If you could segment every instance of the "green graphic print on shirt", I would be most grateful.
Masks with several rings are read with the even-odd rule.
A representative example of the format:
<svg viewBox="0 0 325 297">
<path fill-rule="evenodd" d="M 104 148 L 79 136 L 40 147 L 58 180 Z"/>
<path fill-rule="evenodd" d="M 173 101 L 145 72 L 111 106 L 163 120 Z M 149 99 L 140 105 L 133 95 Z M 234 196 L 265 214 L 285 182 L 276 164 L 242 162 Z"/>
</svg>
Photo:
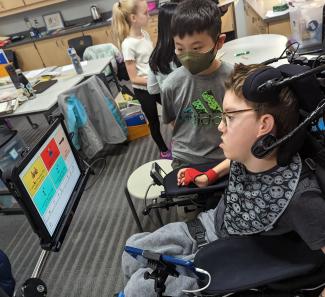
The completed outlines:
<svg viewBox="0 0 325 297">
<path fill-rule="evenodd" d="M 215 126 L 219 125 L 221 118 L 222 113 L 222 109 L 220 105 L 215 98 L 211 90 L 202 93 L 201 98 L 196 99 L 192 102 L 190 107 L 185 108 L 182 112 L 181 119 L 185 121 L 192 121 L 195 126 Z"/>
</svg>

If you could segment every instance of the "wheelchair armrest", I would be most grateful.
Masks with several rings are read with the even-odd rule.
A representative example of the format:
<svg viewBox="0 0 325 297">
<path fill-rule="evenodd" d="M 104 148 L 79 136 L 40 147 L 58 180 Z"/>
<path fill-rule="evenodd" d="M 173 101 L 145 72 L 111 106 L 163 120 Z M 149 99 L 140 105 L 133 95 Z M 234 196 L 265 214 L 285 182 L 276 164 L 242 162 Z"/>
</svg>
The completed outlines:
<svg viewBox="0 0 325 297">
<path fill-rule="evenodd" d="M 325 255 L 320 251 L 313 251 L 302 241 L 298 235 L 292 232 L 287 234 L 275 236 L 256 235 L 246 236 L 234 236 L 223 239 L 220 239 L 205 246 L 199 250 L 194 259 L 194 265 L 209 272 L 212 280 L 210 286 L 205 292 L 208 294 L 223 294 L 245 290 L 259 287 L 280 281 L 307 275 L 317 269 L 325 265 Z"/>
<path fill-rule="evenodd" d="M 215 192 L 224 190 L 228 183 L 228 176 L 225 176 L 219 179 L 218 179 L 216 183 L 203 188 L 198 188 L 195 184 L 191 184 L 187 186 L 177 186 L 177 174 L 180 169 L 179 168 L 172 171 L 165 176 L 163 182 L 164 191 L 161 195 L 162 198 L 176 197 L 179 196 L 193 194 L 199 194 Z M 215 163 L 210 163 L 190 165 L 184 167 L 189 167 L 194 168 L 201 171 L 206 171 L 215 166 L 220 162 L 213 162 Z"/>
</svg>

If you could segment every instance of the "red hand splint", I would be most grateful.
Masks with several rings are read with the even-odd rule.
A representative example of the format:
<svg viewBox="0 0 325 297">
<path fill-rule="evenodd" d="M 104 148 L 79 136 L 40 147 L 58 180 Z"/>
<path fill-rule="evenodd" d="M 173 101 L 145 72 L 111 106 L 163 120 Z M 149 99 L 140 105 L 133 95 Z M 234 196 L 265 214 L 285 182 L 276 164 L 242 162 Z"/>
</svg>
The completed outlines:
<svg viewBox="0 0 325 297">
<path fill-rule="evenodd" d="M 190 184 L 190 183 L 194 183 L 194 181 L 196 177 L 204 174 L 204 173 L 200 171 L 193 168 L 189 168 L 185 170 L 184 175 L 184 185 L 186 186 Z"/>
<path fill-rule="evenodd" d="M 217 181 L 219 177 L 217 173 L 212 169 L 209 169 L 209 170 L 203 173 L 204 174 L 208 177 L 209 184 L 212 184 Z"/>
</svg>

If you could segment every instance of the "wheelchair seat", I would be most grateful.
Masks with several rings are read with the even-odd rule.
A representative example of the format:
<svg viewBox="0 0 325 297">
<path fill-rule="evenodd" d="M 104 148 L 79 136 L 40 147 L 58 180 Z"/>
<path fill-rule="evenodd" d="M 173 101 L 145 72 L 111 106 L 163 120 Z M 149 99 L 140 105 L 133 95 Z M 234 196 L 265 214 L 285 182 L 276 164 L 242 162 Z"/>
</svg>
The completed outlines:
<svg viewBox="0 0 325 297">
<path fill-rule="evenodd" d="M 209 286 L 204 293 L 214 296 L 221 296 L 225 294 L 232 293 L 241 292 L 254 289 L 254 291 L 260 293 L 253 296 L 292 296 L 290 292 L 294 293 L 294 296 L 303 296 L 298 294 L 299 292 L 317 290 L 318 294 L 325 285 L 325 255 L 320 251 L 312 251 L 294 232 L 277 236 L 264 236 L 260 235 L 235 237 L 231 237 L 218 240 L 207 245 L 198 251 L 194 260 L 194 265 L 209 272 L 212 280 Z M 262 291 L 264 295 L 259 295 Z"/>
</svg>

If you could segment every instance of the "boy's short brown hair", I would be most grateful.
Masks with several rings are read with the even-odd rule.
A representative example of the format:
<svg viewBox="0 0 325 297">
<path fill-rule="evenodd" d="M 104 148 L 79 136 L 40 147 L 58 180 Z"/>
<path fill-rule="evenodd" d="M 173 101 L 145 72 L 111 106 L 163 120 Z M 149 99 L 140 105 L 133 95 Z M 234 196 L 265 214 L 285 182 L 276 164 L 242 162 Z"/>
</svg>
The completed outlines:
<svg viewBox="0 0 325 297">
<path fill-rule="evenodd" d="M 186 35 L 191 35 L 196 32 L 199 33 L 206 31 L 215 43 L 221 32 L 221 14 L 216 2 L 211 0 L 185 0 L 179 3 L 171 22 L 171 32 L 173 37 L 178 36 L 182 38 Z"/>
<path fill-rule="evenodd" d="M 278 139 L 286 135 L 296 127 L 297 127 L 299 120 L 299 114 L 298 101 L 293 92 L 287 87 L 282 88 L 279 96 L 279 100 L 275 100 L 274 102 L 258 103 L 247 100 L 243 95 L 243 91 L 242 91 L 245 80 L 250 74 L 256 70 L 267 66 L 259 64 L 246 65 L 239 63 L 241 64 L 235 64 L 234 69 L 229 78 L 225 83 L 226 90 L 230 90 L 234 92 L 237 96 L 243 98 L 249 106 L 256 110 L 257 116 L 261 116 L 265 114 L 270 114 L 274 117 L 275 121 L 276 131 L 276 136 Z"/>
</svg>

